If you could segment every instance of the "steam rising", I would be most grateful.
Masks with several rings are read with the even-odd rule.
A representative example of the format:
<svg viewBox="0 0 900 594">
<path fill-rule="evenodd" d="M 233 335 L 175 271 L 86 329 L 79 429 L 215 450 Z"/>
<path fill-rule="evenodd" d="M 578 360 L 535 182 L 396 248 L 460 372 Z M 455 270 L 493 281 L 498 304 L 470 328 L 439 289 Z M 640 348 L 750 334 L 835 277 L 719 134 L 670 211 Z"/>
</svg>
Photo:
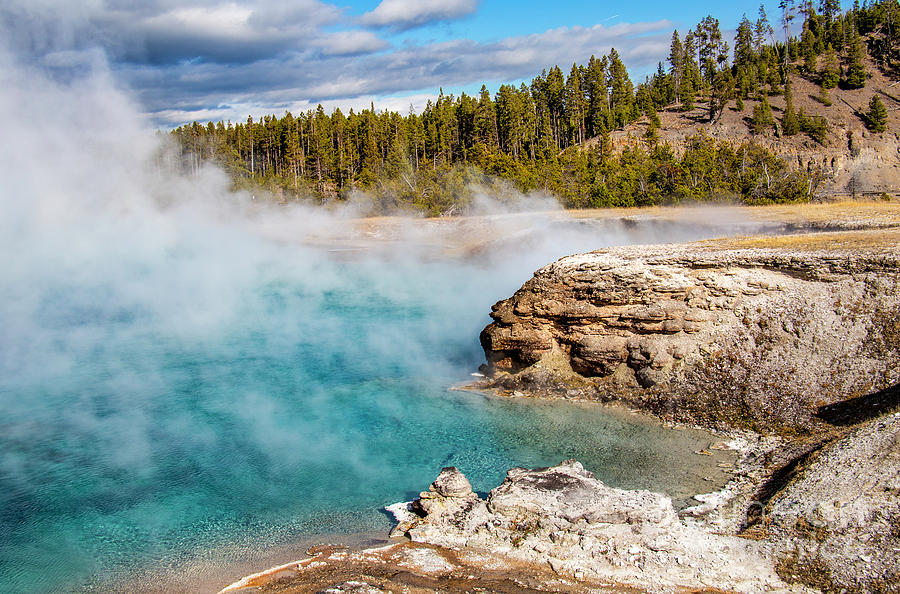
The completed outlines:
<svg viewBox="0 0 900 594">
<path fill-rule="evenodd" d="M 269 208 L 247 193 L 229 193 L 226 174 L 210 166 L 187 178 L 167 167 L 165 140 L 146 128 L 140 112 L 99 60 L 64 83 L 22 66 L 0 53 L 0 180 L 0 479 L 0 581 L 15 591 L 60 587 L 40 572 L 67 580 L 105 570 L 110 554 L 132 563 L 129 546 L 152 561 L 184 545 L 185 533 L 213 543 L 216 535 L 273 526 L 288 534 L 323 528 L 313 511 L 344 500 L 348 515 L 321 512 L 334 530 L 367 527 L 383 493 L 399 498 L 432 479 L 434 469 L 453 462 L 487 485 L 502 463 L 523 464 L 578 451 L 565 444 L 590 415 L 497 408 L 472 396 L 443 394 L 443 387 L 465 379 L 483 359 L 476 339 L 492 303 L 512 293 L 538 267 L 563 255 L 616 243 L 654 240 L 674 227 L 646 225 L 629 231 L 618 222 L 575 222 L 558 212 L 522 213 L 483 198 L 479 208 L 490 216 L 457 221 L 358 221 L 352 208 Z M 554 425 L 562 445 L 524 448 L 511 418 L 531 432 Z M 533 197 L 514 206 L 555 210 L 553 199 Z M 677 228 L 679 239 L 715 232 L 707 228 Z M 635 465 L 648 460 L 644 445 L 632 445 Z M 467 423 L 487 425 L 481 438 L 469 438 Z M 579 437 L 586 449 L 599 438 L 593 434 Z M 391 437 L 399 432 L 410 435 L 408 446 Z M 244 512 L 234 511 L 234 500 L 245 501 Z"/>
</svg>

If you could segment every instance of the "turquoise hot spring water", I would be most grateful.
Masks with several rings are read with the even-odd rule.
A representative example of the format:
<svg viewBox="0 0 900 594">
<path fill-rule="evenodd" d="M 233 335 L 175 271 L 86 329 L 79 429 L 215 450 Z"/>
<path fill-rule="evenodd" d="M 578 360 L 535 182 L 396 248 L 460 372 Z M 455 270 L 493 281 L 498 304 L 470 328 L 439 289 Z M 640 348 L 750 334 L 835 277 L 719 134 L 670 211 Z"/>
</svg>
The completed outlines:
<svg viewBox="0 0 900 594">
<path fill-rule="evenodd" d="M 714 227 L 630 226 L 627 231 L 612 224 L 560 223 L 517 234 L 514 247 L 461 256 L 416 241 L 350 250 L 271 240 L 233 225 L 189 223 L 164 229 L 102 224 L 60 237 L 48 235 L 19 260 L 6 262 L 0 289 L 0 547 L 0 590 L 9 593 L 111 590 L 138 578 L 146 590 L 165 589 L 166 575 L 190 575 L 190 567 L 204 563 L 217 576 L 178 588 L 220 588 L 236 577 L 231 567 L 269 561 L 266 552 L 323 535 L 386 533 L 391 524 L 382 506 L 414 497 L 445 466 L 458 466 L 481 492 L 502 482 L 506 468 L 546 466 L 574 456 L 609 485 L 660 490 L 679 499 L 705 488 L 699 476 L 716 472 L 712 463 L 693 461 L 692 452 L 712 439 L 700 432 L 674 431 L 638 417 L 583 405 L 502 399 L 448 389 L 467 380 L 484 359 L 477 338 L 493 302 L 513 293 L 536 268 L 568 253 L 616 243 L 717 235 L 728 231 Z"/>
</svg>

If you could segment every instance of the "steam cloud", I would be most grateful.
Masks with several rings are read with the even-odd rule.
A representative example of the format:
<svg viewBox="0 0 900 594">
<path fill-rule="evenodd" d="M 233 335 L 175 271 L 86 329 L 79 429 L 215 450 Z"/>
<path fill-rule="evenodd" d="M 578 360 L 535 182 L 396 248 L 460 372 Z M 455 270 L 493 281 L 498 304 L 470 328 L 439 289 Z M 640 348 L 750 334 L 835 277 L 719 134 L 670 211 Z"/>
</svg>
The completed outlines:
<svg viewBox="0 0 900 594">
<path fill-rule="evenodd" d="M 363 486 L 378 482 L 380 453 L 366 446 L 367 437 L 345 419 L 340 403 L 371 396 L 370 382 L 389 382 L 392 374 L 461 380 L 482 361 L 477 337 L 492 303 L 512 293 L 538 267 L 564 255 L 617 243 L 655 240 L 672 226 L 628 229 L 615 222 L 600 227 L 552 213 L 519 212 L 526 209 L 559 210 L 550 197 L 521 197 L 506 204 L 480 197 L 475 210 L 490 216 L 455 222 L 396 220 L 374 224 L 358 220 L 352 205 L 328 210 L 307 206 L 268 208 L 248 193 L 231 193 L 225 173 L 207 166 L 195 176 L 179 175 L 167 166 L 167 142 L 145 126 L 140 109 L 114 81 L 100 55 L 79 74 L 61 82 L 0 52 L 0 125 L 6 141 L 0 144 L 0 385 L 0 529 L 22 542 L 0 549 L 0 570 L 75 562 L 82 526 L 65 531 L 28 525 L 38 489 L 58 494 L 58 516 L 75 513 L 65 502 L 72 491 L 87 488 L 55 474 L 61 464 L 78 466 L 86 477 L 106 477 L 116 487 L 82 494 L 102 519 L 123 508 L 131 518 L 141 511 L 140 530 L 153 534 L 184 521 L 171 503 L 185 474 L 206 472 L 196 459 L 217 459 L 223 439 L 231 442 L 230 452 L 245 452 L 246 478 L 217 487 L 258 501 L 263 516 L 271 506 L 299 504 L 259 494 L 260 485 L 292 480 L 303 462 L 315 472 L 339 464 Z M 371 405 L 386 419 L 404 417 L 408 404 L 383 396 Z M 182 409 L 160 410 L 165 395 L 177 389 L 198 395 Z M 144 490 L 154 494 L 132 512 L 129 497 Z M 354 485 L 330 484 L 324 475 L 325 498 Z M 677 239 L 711 232 L 707 229 L 679 228 Z M 327 383 L 329 373 L 356 386 L 351 390 Z M 108 519 L 95 525 L 129 533 Z M 184 360 L 203 360 L 203 365 L 184 367 Z M 301 410 L 286 421 L 285 408 Z M 183 461 L 171 468 L 162 459 Z"/>
<path fill-rule="evenodd" d="M 601 228 L 545 213 L 559 208 L 552 198 L 531 195 L 502 204 L 485 196 L 478 199 L 473 212 L 493 215 L 462 224 L 399 220 L 372 231 L 355 219 L 353 207 L 329 210 L 307 206 L 272 209 L 257 205 L 249 194 L 229 192 L 227 175 L 207 166 L 196 176 L 178 175 L 165 167 L 165 140 L 146 127 L 138 106 L 116 84 L 100 58 L 83 75 L 66 82 L 51 79 L 1 53 L 0 58 L 0 127 L 9 141 L 0 144 L 0 248 L 4 255 L 0 264 L 0 374 L 4 378 L 3 409 L 11 418 L 26 417 L 30 402 L 7 395 L 77 374 L 86 354 L 116 342 L 174 340 L 186 348 L 201 348 L 228 340 L 229 332 L 281 315 L 296 320 L 297 312 L 272 312 L 260 288 L 296 282 L 316 306 L 335 292 L 352 293 L 361 276 L 386 303 L 437 308 L 444 315 L 427 317 L 427 326 L 380 327 L 361 338 L 332 320 L 309 318 L 293 337 L 282 324 L 267 322 L 269 348 L 282 348 L 278 341 L 315 339 L 343 343 L 362 361 L 392 361 L 461 377 L 481 361 L 476 338 L 492 303 L 511 294 L 536 268 L 566 254 L 617 244 L 656 241 L 664 233 L 677 240 L 695 236 L 710 230 L 647 225 L 633 230 L 611 222 Z M 90 407 L 81 408 L 81 422 L 104 430 L 112 451 L 129 465 L 148 455 L 151 438 L 141 432 L 151 423 L 136 401 L 124 419 L 128 431 L 106 431 L 109 421 L 91 418 Z M 153 362 L 116 360 L 116 352 L 105 352 L 108 375 L 105 380 L 123 398 L 134 398 L 128 383 L 140 383 L 139 393 L 152 399 L 153 387 L 166 389 L 163 379 L 154 384 Z M 466 360 L 434 360 L 434 343 L 453 339 Z M 253 417 L 264 426 L 265 406 L 256 395 Z M 2 453 L 3 469 L 16 463 Z M 341 248 L 356 250 L 342 257 Z"/>
</svg>

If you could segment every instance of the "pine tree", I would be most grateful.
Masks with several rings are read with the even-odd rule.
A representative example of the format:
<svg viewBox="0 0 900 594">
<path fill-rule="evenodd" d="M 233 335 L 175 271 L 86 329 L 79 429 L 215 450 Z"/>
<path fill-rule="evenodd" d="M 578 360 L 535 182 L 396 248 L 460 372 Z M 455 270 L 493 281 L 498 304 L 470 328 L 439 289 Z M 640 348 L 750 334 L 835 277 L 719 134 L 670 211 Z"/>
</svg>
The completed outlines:
<svg viewBox="0 0 900 594">
<path fill-rule="evenodd" d="M 823 16 L 827 25 L 831 25 L 834 21 L 836 16 L 840 14 L 840 0 L 820 0 L 819 9 Z"/>
<path fill-rule="evenodd" d="M 768 39 L 773 39 L 774 31 L 767 17 L 764 5 L 760 3 L 758 14 L 758 18 L 754 27 L 754 38 L 755 50 L 758 55 L 761 54 L 762 49 Z"/>
<path fill-rule="evenodd" d="M 725 90 L 722 86 L 717 84 L 717 75 L 727 60 L 728 52 L 728 44 L 723 41 L 718 20 L 709 15 L 698 24 L 696 31 L 700 61 L 700 65 L 709 93 L 708 111 L 710 121 L 714 118 L 719 109 L 727 99 Z"/>
<path fill-rule="evenodd" d="M 766 52 L 767 60 L 766 70 L 767 74 L 767 82 L 770 88 L 769 93 L 777 95 L 782 94 L 782 85 L 784 81 L 782 74 L 783 70 L 783 66 L 779 61 L 779 57 L 777 51 L 773 48 L 766 48 L 769 50 Z"/>
<path fill-rule="evenodd" d="M 565 112 L 565 79 L 561 69 L 557 66 L 553 66 L 546 76 L 543 89 L 548 110 L 549 120 L 553 134 L 553 139 L 557 150 L 562 148 L 561 130 Z"/>
<path fill-rule="evenodd" d="M 733 98 L 735 94 L 735 82 L 730 68 L 722 68 L 716 75 L 713 83 L 710 118 L 718 120 L 725 108 L 729 100 Z"/>
<path fill-rule="evenodd" d="M 639 85 L 635 93 L 635 104 L 640 113 L 647 115 L 648 117 L 656 111 L 652 98 L 649 79 L 645 79 L 645 82 Z"/>
<path fill-rule="evenodd" d="M 497 125 L 495 109 L 490 94 L 485 85 L 482 85 L 479 100 L 475 108 L 474 119 L 475 138 L 480 142 L 489 150 L 494 150 L 497 145 Z"/>
<path fill-rule="evenodd" d="M 815 49 L 815 41 L 813 35 L 807 31 L 804 35 L 803 41 L 801 42 L 804 68 L 807 73 L 815 73 L 817 70 L 818 54 Z"/>
<path fill-rule="evenodd" d="M 323 193 L 328 182 L 328 178 L 333 166 L 333 157 L 331 127 L 331 119 L 324 113 L 324 109 L 320 103 L 315 111 L 313 134 L 313 145 L 315 149 L 313 166 L 315 171 L 319 190 Z M 372 143 L 374 148 L 374 124 L 373 127 L 373 138 Z M 377 147 L 372 150 L 378 155 Z"/>
<path fill-rule="evenodd" d="M 478 101 L 466 93 L 462 93 L 455 105 L 458 150 L 461 152 L 463 161 L 467 163 L 471 151 L 479 141 L 485 147 L 489 138 L 489 126 L 485 117 L 480 122 L 477 114 L 479 105 Z M 488 94 L 485 85 L 483 85 L 481 95 Z M 486 116 L 484 111 L 481 116 Z"/>
<path fill-rule="evenodd" d="M 250 159 L 250 174 L 251 178 L 254 176 L 256 171 L 255 166 L 255 151 L 256 137 L 254 123 L 252 116 L 248 116 L 247 124 L 248 140 Z"/>
<path fill-rule="evenodd" d="M 824 21 L 824 30 L 823 41 L 832 45 L 832 47 L 839 47 L 842 42 L 843 32 L 843 19 L 840 7 L 840 0 L 820 0 L 819 9 Z"/>
<path fill-rule="evenodd" d="M 791 22 L 795 17 L 795 0 L 779 0 L 779 7 L 782 12 L 781 21 L 784 34 L 784 42 L 785 46 L 784 50 L 783 62 L 784 76 L 786 77 L 787 73 L 790 50 L 790 28 Z"/>
<path fill-rule="evenodd" d="M 843 15 L 839 11 L 830 29 L 830 36 L 829 38 L 832 45 L 836 51 L 842 51 L 845 43 L 845 20 Z"/>
<path fill-rule="evenodd" d="M 518 159 L 519 147 L 519 129 L 521 125 L 521 114 L 518 114 L 515 88 L 509 85 L 503 84 L 498 90 L 496 98 L 498 137 L 500 149 Z"/>
<path fill-rule="evenodd" d="M 826 106 L 831 106 L 833 103 L 828 88 L 822 83 L 819 87 L 820 90 L 817 99 L 819 102 Z"/>
<path fill-rule="evenodd" d="M 588 117 L 590 136 L 597 136 L 604 130 L 608 128 L 607 116 L 608 112 L 608 86 L 606 72 L 606 58 L 598 59 L 591 55 L 585 75 L 585 82 L 588 98 Z"/>
<path fill-rule="evenodd" d="M 574 63 L 566 81 L 565 100 L 565 107 L 568 118 L 568 123 L 571 136 L 570 144 L 579 144 L 584 142 L 586 133 L 586 124 L 585 126 L 587 108 L 585 96 L 583 89 L 582 73 L 580 68 Z"/>
<path fill-rule="evenodd" d="M 673 85 L 675 92 L 675 97 L 676 101 L 681 101 L 681 93 L 683 85 L 684 75 L 684 49 L 677 30 L 675 30 L 672 35 L 668 60 L 671 67 L 670 71 L 673 81 Z"/>
<path fill-rule="evenodd" d="M 636 118 L 634 106 L 633 86 L 625 66 L 616 50 L 612 48 L 609 55 L 609 65 L 610 97 L 612 110 L 616 127 L 622 127 Z"/>
<path fill-rule="evenodd" d="M 886 131 L 888 113 L 884 104 L 876 94 L 872 98 L 869 104 L 869 108 L 866 114 L 867 126 L 872 132 L 880 133 Z"/>
<path fill-rule="evenodd" d="M 722 47 L 727 53 L 727 45 L 723 42 L 718 20 L 707 14 L 696 27 L 695 33 L 698 44 L 699 60 L 699 66 L 707 84 L 711 86 L 719 65 L 728 55 L 722 56 Z"/>
<path fill-rule="evenodd" d="M 682 90 L 682 97 L 681 110 L 686 112 L 694 110 L 695 93 L 691 85 L 686 85 Z"/>
<path fill-rule="evenodd" d="M 800 131 L 799 121 L 793 105 L 793 96 L 790 81 L 785 84 L 785 108 L 782 120 L 782 134 L 785 136 L 790 136 L 795 134 Z"/>
<path fill-rule="evenodd" d="M 650 78 L 651 93 L 651 97 L 655 107 L 661 107 L 669 105 L 675 102 L 675 90 L 673 77 L 665 72 L 662 62 L 658 62 L 657 72 Z"/>
<path fill-rule="evenodd" d="M 660 121 L 657 113 L 653 111 L 649 118 L 649 124 L 644 136 L 644 140 L 649 146 L 653 146 L 657 144 L 659 140 L 659 135 Z"/>
<path fill-rule="evenodd" d="M 745 13 L 741 20 L 735 36 L 734 59 L 734 66 L 736 82 L 736 87 L 740 90 L 739 97 L 746 98 L 752 90 L 755 92 L 757 86 L 756 81 L 756 55 L 753 44 L 753 32 L 751 24 Z"/>
<path fill-rule="evenodd" d="M 819 19 L 811 0 L 803 0 L 800 10 L 804 17 L 803 28 L 801 36 L 800 49 L 804 64 L 804 68 L 807 73 L 812 73 L 817 72 L 817 58 L 819 53 L 821 53 L 821 42 L 818 37 Z"/>
<path fill-rule="evenodd" d="M 887 68 L 900 64 L 900 31 L 898 27 L 900 23 L 900 4 L 895 1 L 882 1 L 869 6 L 873 21 L 872 29 L 876 34 L 871 39 L 872 44 L 871 53 L 881 66 Z"/>
<path fill-rule="evenodd" d="M 754 108 L 751 123 L 752 129 L 754 134 L 760 134 L 771 128 L 774 124 L 775 120 L 767 97 L 763 95 L 762 99 Z"/>
<path fill-rule="evenodd" d="M 866 80 L 866 70 L 863 61 L 863 48 L 862 41 L 858 33 L 854 30 L 850 43 L 850 47 L 848 59 L 848 63 L 845 81 L 847 87 L 853 89 L 864 88 Z"/>
<path fill-rule="evenodd" d="M 684 48 L 684 57 L 683 59 L 684 71 L 683 83 L 681 91 L 682 108 L 685 112 L 694 109 L 694 102 L 702 86 L 702 81 L 699 66 L 697 62 L 697 45 L 695 33 L 691 30 L 684 38 L 683 46 Z"/>
<path fill-rule="evenodd" d="M 840 79 L 840 66 L 836 53 L 830 43 L 826 47 L 823 63 L 823 68 L 821 72 L 821 84 L 824 89 L 831 89 L 837 87 Z"/>
<path fill-rule="evenodd" d="M 300 137 L 298 127 L 295 120 L 290 112 L 287 112 L 283 119 L 285 132 L 285 155 L 287 160 L 293 188 L 297 190 L 299 186 L 300 164 L 302 153 L 300 145 Z"/>
<path fill-rule="evenodd" d="M 536 106 L 531 93 L 523 81 L 520 86 L 517 97 L 518 109 L 522 116 L 521 133 L 521 141 L 523 145 L 523 151 L 525 149 L 533 162 L 536 156 L 537 134 L 537 125 Z"/>
</svg>

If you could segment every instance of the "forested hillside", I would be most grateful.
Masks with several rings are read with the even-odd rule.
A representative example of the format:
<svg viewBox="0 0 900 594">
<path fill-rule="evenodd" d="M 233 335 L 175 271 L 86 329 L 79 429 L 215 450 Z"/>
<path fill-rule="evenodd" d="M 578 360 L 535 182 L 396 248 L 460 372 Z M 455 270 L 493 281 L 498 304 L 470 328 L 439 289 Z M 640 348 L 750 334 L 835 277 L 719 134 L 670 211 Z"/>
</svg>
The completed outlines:
<svg viewBox="0 0 900 594">
<path fill-rule="evenodd" d="M 884 134 L 900 101 L 880 84 L 862 110 L 854 107 L 842 94 L 865 88 L 870 80 L 896 80 L 900 66 L 900 6 L 896 0 L 881 0 L 841 11 L 838 0 L 822 0 L 819 5 L 782 0 L 774 25 L 761 5 L 755 22 L 743 17 L 730 44 L 724 37 L 718 20 L 709 15 L 688 32 L 673 31 L 669 55 L 652 76 L 635 86 L 616 49 L 565 70 L 556 65 L 521 86 L 502 85 L 493 96 L 484 85 L 478 97 L 442 94 L 419 114 L 368 110 L 326 113 L 321 106 L 315 111 L 236 123 L 194 123 L 171 131 L 181 147 L 183 166 L 192 170 L 208 159 L 224 166 L 239 187 L 265 186 L 283 201 L 315 197 L 324 201 L 346 199 L 359 189 L 369 196 L 374 213 L 406 208 L 441 215 L 463 211 L 476 188 L 501 196 L 511 190 L 552 192 L 568 207 L 631 206 L 694 200 L 738 200 L 754 203 L 809 200 L 816 192 L 822 174 L 781 158 L 770 139 L 787 142 L 792 135 L 821 146 L 847 142 L 832 127 L 826 108 L 838 102 L 873 134 Z M 738 115 L 740 134 L 723 137 L 715 132 L 727 110 Z M 794 87 L 815 84 L 814 102 L 798 108 Z M 662 122 L 694 122 L 676 143 Z"/>
</svg>

